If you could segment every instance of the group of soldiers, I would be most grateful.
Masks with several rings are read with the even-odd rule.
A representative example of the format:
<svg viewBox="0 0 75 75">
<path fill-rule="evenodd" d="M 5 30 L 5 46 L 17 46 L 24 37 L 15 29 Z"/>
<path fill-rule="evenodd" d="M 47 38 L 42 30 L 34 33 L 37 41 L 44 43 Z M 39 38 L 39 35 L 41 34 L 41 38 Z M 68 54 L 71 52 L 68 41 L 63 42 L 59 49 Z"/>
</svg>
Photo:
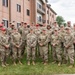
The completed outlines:
<svg viewBox="0 0 75 75">
<path fill-rule="evenodd" d="M 32 60 L 32 64 L 35 65 L 36 57 L 37 57 L 41 58 L 42 62 L 44 65 L 48 64 L 48 60 L 50 56 L 51 53 L 52 55 L 53 62 L 51 63 L 57 63 L 59 67 L 63 63 L 67 64 L 67 63 L 69 59 L 70 63 L 69 67 L 73 67 L 74 65 L 74 58 L 75 52 L 74 54 L 75 44 L 75 23 L 72 28 L 71 23 L 72 22 L 67 22 L 67 26 L 65 28 L 64 25 L 62 25 L 59 27 L 56 21 L 52 24 L 54 25 L 46 25 L 40 26 L 39 24 L 35 25 L 33 23 L 30 27 L 30 25 L 27 25 L 27 23 L 21 22 L 21 25 L 17 28 L 16 28 L 14 23 L 9 23 L 9 27 L 8 28 L 4 28 L 3 24 L 0 24 L 0 56 L 1 64 L 4 68 L 5 67 L 10 64 L 7 64 L 7 59 L 8 57 L 12 58 L 14 66 L 15 65 L 17 64 L 16 60 L 18 60 L 18 62 L 21 66 L 22 64 L 21 60 L 24 56 L 25 53 L 27 56 L 27 64 L 30 65 Z"/>
</svg>

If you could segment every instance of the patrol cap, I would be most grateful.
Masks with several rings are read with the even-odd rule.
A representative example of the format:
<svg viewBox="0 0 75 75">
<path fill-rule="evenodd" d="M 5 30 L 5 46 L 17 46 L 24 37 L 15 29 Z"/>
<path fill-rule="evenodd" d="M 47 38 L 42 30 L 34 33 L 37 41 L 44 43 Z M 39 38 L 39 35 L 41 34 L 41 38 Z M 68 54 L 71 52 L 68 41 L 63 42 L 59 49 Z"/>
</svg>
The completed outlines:
<svg viewBox="0 0 75 75">
<path fill-rule="evenodd" d="M 6 31 L 6 28 L 2 28 L 2 31 Z"/>
<path fill-rule="evenodd" d="M 40 24 L 36 24 L 36 27 L 40 26 L 38 25 Z"/>
<path fill-rule="evenodd" d="M 33 30 L 32 26 L 31 28 L 30 26 L 30 31 Z"/>
<path fill-rule="evenodd" d="M 66 22 L 69 24 L 72 22 L 70 21 Z"/>
<path fill-rule="evenodd" d="M 58 31 L 58 28 L 55 28 L 54 31 Z"/>
<path fill-rule="evenodd" d="M 24 24 L 27 24 L 25 21 Z"/>
<path fill-rule="evenodd" d="M 51 26 L 49 25 L 46 26 L 51 28 Z"/>
<path fill-rule="evenodd" d="M 61 28 L 65 26 L 64 25 L 60 25 Z"/>
<path fill-rule="evenodd" d="M 43 26 L 42 31 L 46 31 L 46 28 L 44 27 Z"/>
<path fill-rule="evenodd" d="M 65 30 L 70 30 L 70 28 L 69 27 L 65 27 Z"/>
<path fill-rule="evenodd" d="M 3 27 L 3 24 L 0 24 L 0 27 Z"/>
</svg>

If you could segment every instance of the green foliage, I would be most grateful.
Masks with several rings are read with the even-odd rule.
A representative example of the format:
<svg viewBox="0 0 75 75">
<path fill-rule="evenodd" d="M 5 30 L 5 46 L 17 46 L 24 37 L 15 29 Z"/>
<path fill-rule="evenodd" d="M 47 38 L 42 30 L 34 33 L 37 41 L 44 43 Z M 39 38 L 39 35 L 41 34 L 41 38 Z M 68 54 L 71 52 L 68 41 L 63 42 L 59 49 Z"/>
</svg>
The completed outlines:
<svg viewBox="0 0 75 75">
<path fill-rule="evenodd" d="M 57 15 L 56 20 L 59 26 L 63 24 L 65 21 L 63 17 L 62 16 L 58 16 Z"/>
<path fill-rule="evenodd" d="M 67 24 L 65 23 L 63 23 L 63 24 L 65 28 Z"/>
</svg>

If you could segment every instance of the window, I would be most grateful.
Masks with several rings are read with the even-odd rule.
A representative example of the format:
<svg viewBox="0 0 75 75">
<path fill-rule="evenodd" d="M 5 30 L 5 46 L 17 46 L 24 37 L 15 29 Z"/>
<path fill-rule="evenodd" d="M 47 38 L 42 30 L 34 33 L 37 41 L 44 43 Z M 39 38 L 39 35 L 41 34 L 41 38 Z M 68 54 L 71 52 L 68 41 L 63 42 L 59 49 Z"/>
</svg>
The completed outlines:
<svg viewBox="0 0 75 75">
<path fill-rule="evenodd" d="M 54 15 L 52 15 L 52 18 L 54 18 Z"/>
<path fill-rule="evenodd" d="M 41 9 L 42 9 L 42 5 L 38 3 L 37 2 L 37 7 Z"/>
<path fill-rule="evenodd" d="M 47 9 L 47 14 L 49 14 L 49 11 Z"/>
<path fill-rule="evenodd" d="M 17 4 L 17 12 L 21 12 L 21 5 Z"/>
<path fill-rule="evenodd" d="M 30 10 L 27 9 L 27 15 L 30 16 Z"/>
<path fill-rule="evenodd" d="M 37 16 L 37 20 L 40 22 L 42 22 L 42 17 L 40 15 L 38 18 Z"/>
<path fill-rule="evenodd" d="M 4 24 L 4 27 L 8 28 L 8 20 L 3 20 Z"/>
<path fill-rule="evenodd" d="M 39 16 L 39 20 L 41 23 L 42 19 L 41 16 Z"/>
<path fill-rule="evenodd" d="M 17 29 L 21 24 L 22 23 L 17 23 Z"/>
<path fill-rule="evenodd" d="M 8 0 L 2 0 L 2 2 L 3 6 L 9 7 L 8 6 Z"/>
<path fill-rule="evenodd" d="M 49 20 L 47 20 L 48 25 L 49 24 Z"/>
</svg>

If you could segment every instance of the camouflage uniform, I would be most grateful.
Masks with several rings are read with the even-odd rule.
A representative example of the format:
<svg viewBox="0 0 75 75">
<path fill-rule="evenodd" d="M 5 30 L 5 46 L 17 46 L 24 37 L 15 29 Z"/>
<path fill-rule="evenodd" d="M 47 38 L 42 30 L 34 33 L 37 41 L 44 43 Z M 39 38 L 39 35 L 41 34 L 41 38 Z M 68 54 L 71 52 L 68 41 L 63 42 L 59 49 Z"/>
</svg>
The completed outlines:
<svg viewBox="0 0 75 75">
<path fill-rule="evenodd" d="M 22 39 L 20 33 L 16 32 L 13 32 L 11 36 L 11 40 L 13 51 L 12 49 L 13 55 L 12 54 L 14 62 L 16 61 L 16 59 L 20 60 L 21 58 L 21 49 Z"/>
<path fill-rule="evenodd" d="M 50 30 L 47 29 L 48 38 L 48 52 L 49 54 L 50 50 L 51 47 L 51 52 L 52 54 L 52 50 L 51 39 L 52 33 L 52 29 L 48 29 Z"/>
<path fill-rule="evenodd" d="M 8 57 L 10 52 L 9 49 L 10 46 L 9 41 L 9 36 L 5 34 L 1 34 L 3 35 L 0 35 L 0 40 L 1 38 L 0 45 L 0 53 L 1 55 L 0 56 L 2 64 L 6 65 L 6 61 Z M 8 47 L 9 48 L 6 47 L 7 45 Z"/>
<path fill-rule="evenodd" d="M 29 35 L 29 29 L 27 28 L 23 28 L 22 33 L 22 47 L 21 45 L 22 50 L 22 54 L 24 54 L 24 51 L 26 47 L 27 43 L 26 44 L 27 38 L 28 33 Z"/>
<path fill-rule="evenodd" d="M 40 29 L 35 29 L 34 32 L 37 37 L 37 43 L 36 48 L 37 52 L 36 50 L 37 53 L 37 57 L 38 56 L 40 55 L 38 42 L 38 37 L 41 33 L 41 29 L 39 28 Z"/>
<path fill-rule="evenodd" d="M 54 33 L 51 38 L 51 43 L 53 48 L 52 49 L 53 60 L 55 61 L 62 62 L 62 55 L 61 42 L 61 38 L 59 34 L 55 35 L 57 34 Z"/>
<path fill-rule="evenodd" d="M 35 56 L 36 48 L 37 40 L 37 36 L 33 33 L 29 33 L 27 36 L 27 59 L 29 62 L 31 57 L 33 61 L 35 61 Z M 31 55 L 32 55 L 33 56 L 31 56 Z"/>
<path fill-rule="evenodd" d="M 43 60 L 43 62 L 48 62 L 48 36 L 45 32 L 45 34 L 41 33 L 38 37 L 39 48 L 41 57 Z M 45 30 L 47 29 L 42 29 Z"/>
<path fill-rule="evenodd" d="M 65 46 L 64 55 L 64 59 L 67 61 L 69 57 L 70 63 L 70 64 L 74 64 L 74 45 L 73 47 L 74 36 L 70 33 L 68 34 L 67 32 L 64 37 L 64 48 Z M 69 29 L 69 28 L 68 27 L 68 29 Z"/>
<path fill-rule="evenodd" d="M 74 59 L 75 57 L 75 23 L 73 28 L 72 31 L 72 32 L 74 36 L 74 45 L 73 43 L 74 47 Z"/>
<path fill-rule="evenodd" d="M 11 34 L 13 33 L 13 29 L 15 28 L 7 28 L 7 34 L 9 37 L 10 49 L 10 55 L 12 58 L 12 47 L 11 38 Z"/>
<path fill-rule="evenodd" d="M 22 36 L 22 34 L 23 26 L 19 26 L 18 31 Z"/>
</svg>

